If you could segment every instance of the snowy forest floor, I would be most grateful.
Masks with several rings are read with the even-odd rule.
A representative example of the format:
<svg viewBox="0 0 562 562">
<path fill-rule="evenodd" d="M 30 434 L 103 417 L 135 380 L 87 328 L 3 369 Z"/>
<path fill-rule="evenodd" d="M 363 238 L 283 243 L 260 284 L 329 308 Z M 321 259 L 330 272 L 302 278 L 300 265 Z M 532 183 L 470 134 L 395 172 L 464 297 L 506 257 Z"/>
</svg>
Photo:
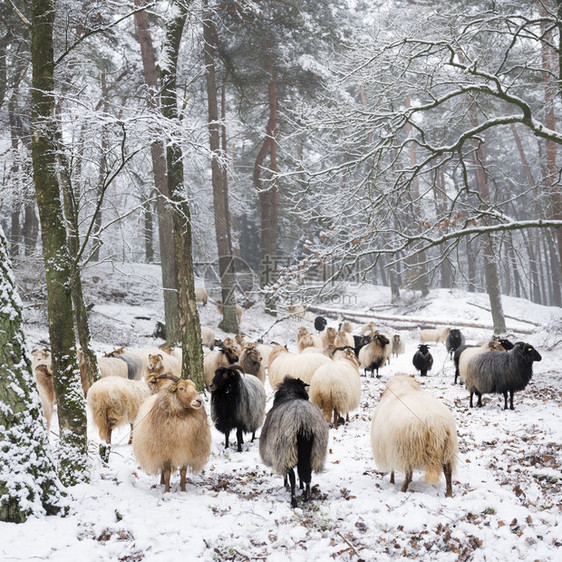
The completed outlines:
<svg viewBox="0 0 562 562">
<path fill-rule="evenodd" d="M 481 409 L 469 409 L 466 389 L 453 383 L 454 368 L 442 344 L 431 346 L 435 366 L 427 378 L 418 377 L 424 389 L 444 402 L 454 412 L 459 436 L 458 468 L 453 480 L 453 498 L 446 498 L 443 476 L 438 485 L 426 484 L 418 471 L 407 493 L 399 492 L 404 474 L 397 474 L 397 485 L 390 485 L 388 475 L 378 472 L 371 455 L 370 419 L 387 380 L 397 372 L 415 373 L 410 363 L 418 342 L 417 327 L 398 330 L 406 340 L 406 352 L 381 369 L 381 379 L 362 377 L 362 403 L 346 426 L 330 430 L 329 452 L 325 472 L 313 475 L 312 501 L 292 509 L 281 479 L 260 461 L 257 442 L 245 444 L 243 453 L 224 449 L 224 437 L 213 428 L 212 454 L 202 473 L 190 476 L 186 493 L 180 492 L 177 472 L 172 478 L 172 493 L 164 495 L 157 478 L 144 474 L 134 459 L 125 426 L 114 434 L 114 445 L 107 465 L 98 456 L 99 435 L 89 416 L 91 482 L 69 489 L 70 516 L 34 518 L 22 525 L 1 524 L 0 560 L 81 560 L 160 561 L 177 559 L 179 555 L 189 560 L 386 560 L 409 557 L 424 560 L 560 560 L 562 549 L 562 347 L 562 310 L 504 297 L 505 313 L 539 325 L 507 320 L 513 341 L 529 341 L 544 358 L 534 365 L 534 376 L 526 390 L 515 395 L 515 411 L 504 411 L 502 396 L 487 395 Z M 122 345 L 139 347 L 156 343 L 151 335 L 157 320 L 163 320 L 159 267 L 143 265 L 106 263 L 88 271 L 85 276 L 86 301 L 94 306 L 90 313 L 94 349 L 100 353 Z M 388 288 L 348 286 L 345 307 L 362 312 L 370 310 L 433 319 L 490 324 L 487 295 L 437 289 L 422 301 L 407 295 L 408 304 L 391 307 Z M 25 329 L 30 350 L 48 340 L 43 286 L 32 263 L 17 262 L 16 275 L 25 307 Z M 271 327 L 274 321 L 256 305 L 244 312 L 241 330 L 254 339 L 270 329 L 265 340 L 286 343 L 294 350 L 298 325 L 312 326 L 308 320 L 288 319 Z M 200 308 L 202 324 L 216 328 L 220 317 L 212 305 Z M 469 343 L 488 338 L 492 332 L 480 329 L 462 329 Z M 56 443 L 58 427 L 54 415 L 51 442 Z M 268 409 L 274 394 L 267 384 Z M 395 327 L 380 325 L 381 329 L 395 334 Z M 519 329 L 533 330 L 532 334 L 520 335 Z"/>
</svg>

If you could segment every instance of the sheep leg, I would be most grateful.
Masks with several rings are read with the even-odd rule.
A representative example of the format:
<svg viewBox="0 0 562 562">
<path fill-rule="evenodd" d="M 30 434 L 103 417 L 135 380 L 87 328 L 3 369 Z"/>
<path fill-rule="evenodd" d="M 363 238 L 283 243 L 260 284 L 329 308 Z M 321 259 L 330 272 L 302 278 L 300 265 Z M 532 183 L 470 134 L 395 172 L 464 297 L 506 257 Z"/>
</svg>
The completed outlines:
<svg viewBox="0 0 562 562">
<path fill-rule="evenodd" d="M 473 397 L 474 393 L 472 391 L 470 394 L 470 408 L 473 408 Z"/>
<path fill-rule="evenodd" d="M 237 428 L 237 450 L 238 452 L 242 452 L 242 444 L 244 443 L 243 438 L 243 432 L 241 427 Z"/>
<path fill-rule="evenodd" d="M 406 471 L 406 474 L 404 482 L 401 490 L 402 492 L 406 492 L 410 483 L 411 483 L 412 479 L 413 472 L 411 469 Z"/>
<path fill-rule="evenodd" d="M 130 434 L 128 442 L 129 445 L 132 444 L 133 438 L 133 423 L 131 423 L 130 426 Z"/>
<path fill-rule="evenodd" d="M 446 497 L 451 497 L 453 496 L 452 491 L 452 467 L 450 463 L 447 463 L 443 465 L 443 470 L 446 482 Z"/>
<path fill-rule="evenodd" d="M 180 490 L 185 492 L 186 490 L 186 481 L 187 469 L 187 465 L 183 465 L 180 469 Z"/>
<path fill-rule="evenodd" d="M 171 467 L 171 463 L 166 461 L 163 465 L 162 470 L 163 480 L 164 478 L 165 489 L 164 491 L 165 493 L 170 491 L 170 487 Z"/>
<path fill-rule="evenodd" d="M 508 408 L 508 392 L 506 391 L 503 392 L 504 400 L 504 410 L 507 410 Z"/>
<path fill-rule="evenodd" d="M 477 406 L 480 407 L 482 407 L 482 394 L 481 394 L 477 392 L 478 400 Z"/>
<path fill-rule="evenodd" d="M 392 469 L 390 476 L 390 482 L 391 484 L 395 484 L 395 475 L 393 470 Z"/>
<path fill-rule="evenodd" d="M 310 500 L 310 483 L 308 482 L 307 481 L 306 486 L 303 495 L 304 501 L 307 502 Z"/>
<path fill-rule="evenodd" d="M 256 437 L 255 432 L 256 431 L 252 432 L 252 436 L 251 441 L 253 443 Z"/>
<path fill-rule="evenodd" d="M 339 413 L 337 409 L 335 407 L 333 411 L 334 419 L 334 428 L 337 429 L 339 425 Z"/>
<path fill-rule="evenodd" d="M 225 448 L 226 450 L 229 446 L 229 440 L 230 430 L 226 430 L 228 431 L 225 431 Z"/>
<path fill-rule="evenodd" d="M 459 371 L 457 367 L 455 370 L 454 383 L 456 386 L 457 382 L 459 375 Z"/>
<path fill-rule="evenodd" d="M 512 390 L 510 390 L 510 409 L 513 410 L 514 410 L 513 400 L 514 398 L 514 391 Z"/>
<path fill-rule="evenodd" d="M 296 482 L 294 470 L 291 468 L 288 474 L 291 486 L 291 505 L 293 508 L 297 506 L 296 498 L 295 493 Z"/>
</svg>

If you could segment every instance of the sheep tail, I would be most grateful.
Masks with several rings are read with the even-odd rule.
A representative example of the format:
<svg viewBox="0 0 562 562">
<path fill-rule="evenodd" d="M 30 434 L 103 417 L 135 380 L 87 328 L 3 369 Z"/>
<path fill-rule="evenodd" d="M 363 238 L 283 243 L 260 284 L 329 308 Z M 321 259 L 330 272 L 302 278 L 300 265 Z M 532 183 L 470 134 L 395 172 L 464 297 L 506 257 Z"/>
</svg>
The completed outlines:
<svg viewBox="0 0 562 562">
<path fill-rule="evenodd" d="M 314 439 L 314 433 L 306 433 L 301 430 L 297 434 L 297 443 L 298 457 L 297 470 L 300 482 L 309 484 L 311 481 L 311 475 L 312 471 L 311 464 L 311 455 Z"/>
</svg>

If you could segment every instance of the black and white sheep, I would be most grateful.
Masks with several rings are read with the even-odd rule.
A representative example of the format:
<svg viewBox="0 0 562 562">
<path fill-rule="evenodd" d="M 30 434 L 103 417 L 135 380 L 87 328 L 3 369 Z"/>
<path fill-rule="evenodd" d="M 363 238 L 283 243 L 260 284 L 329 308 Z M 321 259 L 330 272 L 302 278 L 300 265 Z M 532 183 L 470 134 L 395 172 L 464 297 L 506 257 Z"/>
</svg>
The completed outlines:
<svg viewBox="0 0 562 562">
<path fill-rule="evenodd" d="M 240 358 L 239 363 L 244 373 L 255 376 L 259 379 L 262 384 L 265 384 L 266 375 L 265 366 L 260 351 L 255 343 L 248 343 L 243 349 Z"/>
<path fill-rule="evenodd" d="M 286 377 L 279 386 L 275 394 L 273 405 L 266 417 L 261 434 L 259 448 L 260 456 L 265 464 L 272 467 L 275 472 L 283 476 L 286 482 L 288 475 L 291 486 L 291 506 L 296 507 L 294 467 L 297 468 L 301 490 L 305 484 L 304 501 L 310 500 L 311 471 L 318 472 L 323 470 L 327 453 L 329 428 L 326 420 L 320 409 L 309 401 L 305 383 L 300 380 Z"/>
<path fill-rule="evenodd" d="M 542 357 L 531 344 L 517 341 L 512 349 L 504 353 L 492 352 L 481 353 L 470 359 L 465 376 L 465 385 L 470 394 L 470 407 L 473 407 L 473 395 L 476 394 L 478 398 L 478 407 L 482 407 L 482 395 L 493 393 L 504 395 L 504 410 L 508 409 L 508 393 L 510 400 L 510 410 L 514 409 L 513 401 L 514 392 L 522 390 L 526 387 L 533 375 L 532 366 L 533 362 L 541 361 Z"/>
<path fill-rule="evenodd" d="M 446 349 L 449 355 L 452 357 L 456 349 L 457 349 L 465 344 L 465 340 L 464 336 L 460 330 L 456 328 L 450 330 L 445 341 Z"/>
<path fill-rule="evenodd" d="M 237 435 L 237 451 L 242 452 L 243 433 L 252 433 L 252 443 L 255 438 L 255 432 L 263 424 L 265 413 L 266 396 L 264 387 L 260 380 L 254 376 L 244 374 L 238 364 L 230 367 L 222 367 L 217 370 L 209 388 L 211 392 L 211 418 L 217 430 L 225 435 L 225 448 L 229 447 L 229 436 L 232 429 L 236 429 Z"/>
<path fill-rule="evenodd" d="M 429 346 L 426 344 L 419 344 L 418 348 L 413 357 L 412 362 L 415 368 L 420 372 L 421 376 L 426 376 L 428 371 L 432 369 L 433 363 L 433 358 L 429 350 Z"/>
<path fill-rule="evenodd" d="M 365 371 L 365 376 L 369 370 L 373 378 L 375 370 L 377 378 L 379 377 L 379 368 L 385 365 L 392 352 L 392 347 L 389 338 L 380 333 L 377 333 L 371 337 L 371 342 L 360 349 L 358 357 L 361 364 Z"/>
<path fill-rule="evenodd" d="M 223 367 L 227 367 L 236 363 L 239 361 L 239 353 L 235 347 L 222 344 L 218 350 L 211 351 L 204 356 L 204 374 L 206 386 L 208 389 L 215 375 L 216 369 Z"/>
</svg>

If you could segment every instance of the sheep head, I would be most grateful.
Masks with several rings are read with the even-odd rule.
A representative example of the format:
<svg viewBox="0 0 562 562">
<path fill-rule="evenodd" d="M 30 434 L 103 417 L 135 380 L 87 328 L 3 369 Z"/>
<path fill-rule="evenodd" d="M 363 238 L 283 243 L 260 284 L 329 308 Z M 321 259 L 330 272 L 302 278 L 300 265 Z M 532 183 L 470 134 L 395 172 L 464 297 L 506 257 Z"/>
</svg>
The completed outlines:
<svg viewBox="0 0 562 562">
<path fill-rule="evenodd" d="M 204 403 L 193 381 L 187 379 L 183 379 L 169 387 L 167 391 L 176 395 L 177 399 L 184 409 L 192 409 L 197 410 L 203 407 Z"/>
<path fill-rule="evenodd" d="M 160 354 L 149 354 L 148 359 L 148 371 L 151 372 L 159 371 L 159 370 L 163 369 L 163 356 Z"/>
<path fill-rule="evenodd" d="M 308 400 L 309 396 L 306 389 L 309 385 L 300 379 L 297 379 L 286 376 L 278 387 L 274 397 L 274 406 L 279 403 L 294 399 L 301 399 Z"/>
<path fill-rule="evenodd" d="M 152 374 L 147 377 L 146 381 L 153 395 L 157 393 L 164 388 L 170 386 L 175 383 L 177 383 L 181 380 L 179 378 L 169 373 L 163 374 Z"/>
<path fill-rule="evenodd" d="M 386 345 L 390 344 L 390 342 L 387 337 L 380 333 L 378 333 L 373 336 L 372 340 L 374 341 L 378 341 L 380 344 L 382 348 Z"/>
<path fill-rule="evenodd" d="M 216 370 L 214 378 L 209 386 L 209 390 L 212 392 L 219 390 L 228 390 L 232 385 L 240 379 L 243 372 L 240 366 L 235 365 L 230 367 L 222 367 Z"/>
<path fill-rule="evenodd" d="M 518 342 L 514 345 L 514 349 L 517 349 L 523 353 L 526 358 L 531 362 L 536 361 L 538 362 L 542 360 L 542 356 L 538 352 L 533 346 L 527 343 L 522 342 Z"/>
<path fill-rule="evenodd" d="M 300 327 L 299 328 L 297 334 L 297 341 L 300 341 L 300 339 L 309 334 L 309 333 L 306 327 L 302 326 Z"/>
</svg>

